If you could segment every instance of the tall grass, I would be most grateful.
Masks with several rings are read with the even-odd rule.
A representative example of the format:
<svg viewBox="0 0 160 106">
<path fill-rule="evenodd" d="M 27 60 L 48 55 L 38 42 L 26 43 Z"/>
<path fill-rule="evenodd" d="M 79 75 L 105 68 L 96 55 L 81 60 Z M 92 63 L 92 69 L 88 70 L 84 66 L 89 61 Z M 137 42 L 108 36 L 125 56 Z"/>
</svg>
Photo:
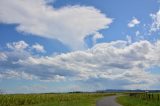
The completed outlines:
<svg viewBox="0 0 160 106">
<path fill-rule="evenodd" d="M 133 93 L 126 96 L 122 96 L 117 98 L 117 101 L 124 106 L 160 106 L 160 99 L 159 98 L 160 94 L 156 93 L 155 94 L 147 93 L 149 94 L 143 93 Z"/>
<path fill-rule="evenodd" d="M 143 100 L 156 101 L 160 101 L 160 94 L 158 93 L 130 93 L 129 96 L 135 97 Z"/>
<path fill-rule="evenodd" d="M 91 93 L 81 93 L 77 94 L 20 94 L 4 95 L 0 95 L 0 106 L 33 106 L 42 106 L 41 104 L 43 104 L 43 106 L 67 106 L 71 106 L 72 103 L 72 106 L 80 106 L 84 104 L 86 104 L 86 106 L 92 106 L 89 104 L 91 104 L 95 103 L 96 99 L 102 97 L 106 96 L 113 95 L 113 94 Z M 51 104 L 53 105 L 48 105 Z"/>
</svg>

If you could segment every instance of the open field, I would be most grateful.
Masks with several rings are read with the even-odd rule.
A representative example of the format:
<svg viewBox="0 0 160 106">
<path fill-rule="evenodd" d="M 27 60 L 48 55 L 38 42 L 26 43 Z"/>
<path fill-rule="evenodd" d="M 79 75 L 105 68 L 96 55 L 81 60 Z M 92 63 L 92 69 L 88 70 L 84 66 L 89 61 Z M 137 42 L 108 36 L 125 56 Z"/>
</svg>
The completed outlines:
<svg viewBox="0 0 160 106">
<path fill-rule="evenodd" d="M 114 95 L 113 94 L 103 93 L 72 93 L 70 94 L 16 94 L 4 95 L 0 95 L 0 106 L 95 106 L 96 102 L 96 100 L 106 96 Z"/>
<path fill-rule="evenodd" d="M 117 98 L 117 101 L 124 106 L 160 106 L 160 94 L 157 93 L 153 94 L 138 93 L 133 93 L 126 96 L 121 96 Z"/>
</svg>

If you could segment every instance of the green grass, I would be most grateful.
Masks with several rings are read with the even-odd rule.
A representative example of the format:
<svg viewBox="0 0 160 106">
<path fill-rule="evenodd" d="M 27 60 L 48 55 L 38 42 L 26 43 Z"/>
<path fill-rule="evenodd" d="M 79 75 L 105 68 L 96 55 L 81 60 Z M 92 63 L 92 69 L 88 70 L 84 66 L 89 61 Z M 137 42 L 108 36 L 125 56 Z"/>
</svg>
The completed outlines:
<svg viewBox="0 0 160 106">
<path fill-rule="evenodd" d="M 96 102 L 96 100 L 106 96 L 114 95 L 113 94 L 101 93 L 80 93 L 74 94 L 76 93 L 72 93 L 70 94 L 21 94 L 5 95 L 0 95 L 0 106 L 95 106 Z"/>
<path fill-rule="evenodd" d="M 156 100 L 153 99 L 153 100 L 144 99 L 143 97 L 143 99 L 138 97 L 126 96 L 121 96 L 117 98 L 117 102 L 123 105 L 124 106 L 160 106 L 160 101 Z"/>
</svg>

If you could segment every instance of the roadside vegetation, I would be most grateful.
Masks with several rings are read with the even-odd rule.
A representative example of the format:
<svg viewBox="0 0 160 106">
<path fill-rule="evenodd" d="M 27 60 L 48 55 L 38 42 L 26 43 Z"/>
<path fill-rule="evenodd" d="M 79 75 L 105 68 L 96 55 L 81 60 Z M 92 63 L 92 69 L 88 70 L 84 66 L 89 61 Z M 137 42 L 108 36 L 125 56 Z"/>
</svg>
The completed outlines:
<svg viewBox="0 0 160 106">
<path fill-rule="evenodd" d="M 65 94 L 10 94 L 0 95 L 0 106 L 95 106 L 96 102 L 96 100 L 106 96 L 114 95 L 115 94 L 101 93 L 67 93 Z"/>
<path fill-rule="evenodd" d="M 158 93 L 153 93 L 155 94 L 147 93 L 149 94 L 145 93 L 133 93 L 129 94 L 125 96 L 121 96 L 117 98 L 117 102 L 123 105 L 124 106 L 160 106 L 160 94 Z"/>
</svg>

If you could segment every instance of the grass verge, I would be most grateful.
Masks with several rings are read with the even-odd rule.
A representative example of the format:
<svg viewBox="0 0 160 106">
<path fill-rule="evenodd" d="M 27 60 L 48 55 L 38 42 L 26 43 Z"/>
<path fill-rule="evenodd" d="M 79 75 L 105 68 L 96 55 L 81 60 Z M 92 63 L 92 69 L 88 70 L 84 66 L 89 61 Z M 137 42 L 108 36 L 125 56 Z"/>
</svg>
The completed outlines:
<svg viewBox="0 0 160 106">
<path fill-rule="evenodd" d="M 121 96 L 117 98 L 117 102 L 123 105 L 124 106 L 160 106 L 160 101 L 154 100 L 144 100 L 139 98 L 128 96 Z"/>
</svg>

